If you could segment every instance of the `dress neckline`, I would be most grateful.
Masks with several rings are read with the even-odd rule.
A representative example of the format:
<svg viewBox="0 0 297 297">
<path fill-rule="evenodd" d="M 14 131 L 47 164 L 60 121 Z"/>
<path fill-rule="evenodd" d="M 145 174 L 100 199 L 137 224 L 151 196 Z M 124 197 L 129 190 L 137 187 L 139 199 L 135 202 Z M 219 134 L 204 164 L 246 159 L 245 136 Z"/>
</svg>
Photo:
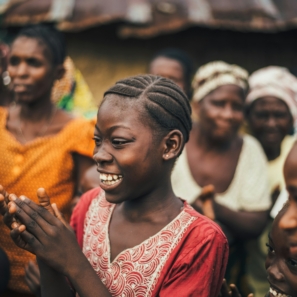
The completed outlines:
<svg viewBox="0 0 297 297">
<path fill-rule="evenodd" d="M 108 265 L 109 267 L 113 264 L 117 262 L 117 259 L 126 253 L 131 250 L 131 251 L 137 249 L 141 246 L 146 244 L 146 243 L 154 238 L 158 237 L 160 234 L 170 228 L 170 226 L 180 219 L 180 217 L 184 214 L 186 210 L 189 206 L 185 200 L 178 198 L 183 202 L 183 206 L 182 209 L 176 217 L 155 234 L 146 239 L 140 243 L 130 248 L 125 249 L 122 251 L 111 261 L 111 247 L 109 233 L 110 222 L 116 205 L 115 204 L 113 205 L 111 204 L 108 216 L 108 219 L 105 228 L 105 237 L 107 244 L 107 251 Z"/>
<path fill-rule="evenodd" d="M 8 137 L 20 147 L 25 148 L 25 147 L 29 147 L 46 140 L 51 140 L 60 137 L 68 127 L 72 125 L 76 118 L 71 119 L 70 121 L 66 123 L 64 127 L 57 133 L 44 136 L 39 136 L 25 143 L 22 143 L 19 141 L 17 139 L 7 128 L 7 121 L 9 113 L 7 109 L 3 108 L 2 110 L 3 114 L 1 121 L 1 125 L 4 131 Z"/>
</svg>

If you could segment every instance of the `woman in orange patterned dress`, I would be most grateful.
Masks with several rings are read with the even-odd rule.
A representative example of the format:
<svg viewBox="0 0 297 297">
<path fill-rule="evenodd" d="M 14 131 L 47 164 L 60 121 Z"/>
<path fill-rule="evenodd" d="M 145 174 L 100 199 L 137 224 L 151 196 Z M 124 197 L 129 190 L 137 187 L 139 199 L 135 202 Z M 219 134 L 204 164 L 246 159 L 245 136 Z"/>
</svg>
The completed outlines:
<svg viewBox="0 0 297 297">
<path fill-rule="evenodd" d="M 94 122 L 73 117 L 64 111 L 57 108 L 51 100 L 52 87 L 55 81 L 60 79 L 64 73 L 63 63 L 65 56 L 65 44 L 60 32 L 52 28 L 44 26 L 32 26 L 21 31 L 12 44 L 9 58 L 8 69 L 11 79 L 16 104 L 6 109 L 0 109 L 0 129 L 1 133 L 0 152 L 0 183 L 10 192 L 18 194 L 22 193 L 37 201 L 36 190 L 40 187 L 44 187 L 50 194 L 61 210 L 66 213 L 76 193 L 82 176 L 87 168 L 94 164 L 92 159 L 93 147 L 93 136 Z M 0 222 L 0 248 L 6 252 L 9 258 L 11 267 L 11 276 L 9 284 L 9 289 L 23 296 L 30 291 L 24 280 L 25 266 L 33 256 L 29 253 L 16 248 L 9 236 L 9 231 Z M 13 296 L 14 293 L 10 292 L 9 296 Z"/>
</svg>

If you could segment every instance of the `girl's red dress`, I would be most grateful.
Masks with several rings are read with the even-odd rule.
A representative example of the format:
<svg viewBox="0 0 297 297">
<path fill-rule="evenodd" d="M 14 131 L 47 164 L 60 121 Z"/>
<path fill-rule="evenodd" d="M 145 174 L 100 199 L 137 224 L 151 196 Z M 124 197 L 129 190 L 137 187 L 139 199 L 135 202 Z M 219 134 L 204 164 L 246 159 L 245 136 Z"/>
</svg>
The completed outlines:
<svg viewBox="0 0 297 297">
<path fill-rule="evenodd" d="M 218 296 L 227 264 L 228 252 L 228 243 L 220 228 L 214 223 L 197 212 L 185 202 L 183 210 L 176 218 L 156 234 L 135 247 L 123 251 L 110 263 L 110 246 L 108 232 L 109 221 L 115 205 L 106 201 L 104 191 L 99 187 L 84 194 L 74 211 L 71 220 L 71 224 L 75 231 L 79 243 L 84 253 L 102 281 L 114 297 L 174 296 L 185 296 L 214 297 Z"/>
</svg>

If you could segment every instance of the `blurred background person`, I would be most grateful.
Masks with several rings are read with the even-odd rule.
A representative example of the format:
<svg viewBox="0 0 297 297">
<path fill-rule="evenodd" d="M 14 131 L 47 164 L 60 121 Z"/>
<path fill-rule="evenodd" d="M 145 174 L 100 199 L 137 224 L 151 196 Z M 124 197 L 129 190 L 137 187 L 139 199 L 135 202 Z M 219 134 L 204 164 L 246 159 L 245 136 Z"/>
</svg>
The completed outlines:
<svg viewBox="0 0 297 297">
<path fill-rule="evenodd" d="M 252 254 L 253 261 L 248 261 L 249 278 L 249 282 L 256 297 L 262 297 L 269 288 L 265 268 L 263 264 L 265 260 L 267 252 L 266 244 L 268 235 L 273 219 L 287 199 L 288 195 L 285 188 L 285 183 L 283 173 L 283 169 L 285 161 L 296 139 L 294 132 L 294 126 L 296 126 L 297 112 L 297 79 L 286 68 L 274 66 L 269 66 L 256 71 L 250 76 L 249 80 L 250 90 L 246 100 L 246 113 L 249 132 L 260 142 L 266 155 L 268 162 L 268 174 L 270 187 L 270 191 L 274 202 L 277 198 L 282 201 L 277 202 L 278 208 L 273 210 L 274 215 L 270 219 L 263 233 L 257 242 L 251 242 L 250 250 Z M 277 197 L 281 191 L 280 197 Z"/>
<path fill-rule="evenodd" d="M 228 272 L 226 276 L 229 281 L 234 259 L 240 259 L 244 262 L 244 250 L 246 246 L 245 242 L 260 235 L 267 222 L 269 209 L 271 204 L 269 193 L 266 159 L 265 155 L 259 143 L 250 135 L 240 135 L 239 130 L 244 120 L 244 105 L 248 83 L 248 72 L 236 65 L 230 65 L 221 61 L 209 63 L 199 68 L 193 80 L 193 113 L 198 117 L 198 122 L 193 125 L 189 140 L 173 171 L 172 178 L 173 189 L 177 196 L 188 197 L 188 202 L 192 204 L 195 208 L 220 224 L 228 238 L 231 249 Z M 209 185 L 213 185 L 213 193 L 205 199 L 201 197 L 202 188 Z M 243 272 L 244 263 L 240 263 L 237 273 Z M 209 199 L 211 203 L 205 204 Z"/>
<path fill-rule="evenodd" d="M 149 63 L 148 72 L 150 74 L 161 76 L 170 79 L 176 83 L 187 95 L 190 100 L 191 98 L 191 82 L 194 69 L 193 62 L 187 53 L 183 51 L 176 48 L 168 48 L 160 51 L 155 54 Z"/>
<path fill-rule="evenodd" d="M 52 89 L 55 81 L 63 77 L 65 70 L 63 65 L 66 54 L 65 42 L 62 34 L 55 29 L 44 25 L 36 25 L 21 30 L 12 44 L 8 64 L 8 69 L 11 81 L 15 104 L 10 106 L 6 109 L 0 109 L 0 126 L 2 141 L 0 145 L 1 163 L 0 183 L 10 192 L 19 195 L 23 194 L 37 200 L 36 191 L 39 187 L 44 187 L 61 210 L 67 214 L 72 200 L 75 197 L 82 178 L 86 170 L 95 163 L 92 161 L 94 121 L 76 118 L 56 106 L 52 99 Z M 31 254 L 14 247 L 13 242 L 9 240 L 9 231 L 0 223 L 0 246 L 6 253 L 9 259 L 11 268 L 11 277 L 9 283 L 9 292 L 4 296 L 26 296 L 30 291 L 24 280 L 25 270 L 25 265 L 34 258 Z"/>
<path fill-rule="evenodd" d="M 11 79 L 7 70 L 8 59 L 9 51 L 9 47 L 6 43 L 2 42 L 0 42 L 0 106 L 5 107 L 9 105 L 11 103 L 13 99 L 13 95 L 11 90 L 9 87 L 9 85 L 11 81 Z"/>
<path fill-rule="evenodd" d="M 256 71 L 249 77 L 250 90 L 246 102 L 247 107 L 246 111 L 249 131 L 261 144 L 268 160 L 269 176 L 271 191 L 278 185 L 282 190 L 285 186 L 283 172 L 283 168 L 285 160 L 295 140 L 294 131 L 294 125 L 296 125 L 297 113 L 297 79 L 285 68 L 275 66 L 271 66 Z"/>
</svg>

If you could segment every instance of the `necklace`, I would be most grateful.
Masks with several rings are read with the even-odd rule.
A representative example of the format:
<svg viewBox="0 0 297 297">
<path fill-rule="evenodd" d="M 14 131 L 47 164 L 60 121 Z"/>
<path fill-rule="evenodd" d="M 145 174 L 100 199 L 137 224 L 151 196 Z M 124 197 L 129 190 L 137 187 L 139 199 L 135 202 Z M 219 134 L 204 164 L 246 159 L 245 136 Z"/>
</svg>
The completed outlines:
<svg viewBox="0 0 297 297">
<path fill-rule="evenodd" d="M 40 130 L 40 131 L 37 135 L 37 137 L 43 137 L 48 130 L 48 129 L 52 123 L 54 118 L 56 114 L 58 109 L 54 106 L 53 111 L 52 109 L 51 115 L 48 121 L 48 122 L 45 123 Z M 28 141 L 25 136 L 23 132 L 22 125 L 21 117 L 20 115 L 19 122 L 19 128 L 18 126 L 19 133 L 22 137 L 26 144 Z"/>
</svg>

